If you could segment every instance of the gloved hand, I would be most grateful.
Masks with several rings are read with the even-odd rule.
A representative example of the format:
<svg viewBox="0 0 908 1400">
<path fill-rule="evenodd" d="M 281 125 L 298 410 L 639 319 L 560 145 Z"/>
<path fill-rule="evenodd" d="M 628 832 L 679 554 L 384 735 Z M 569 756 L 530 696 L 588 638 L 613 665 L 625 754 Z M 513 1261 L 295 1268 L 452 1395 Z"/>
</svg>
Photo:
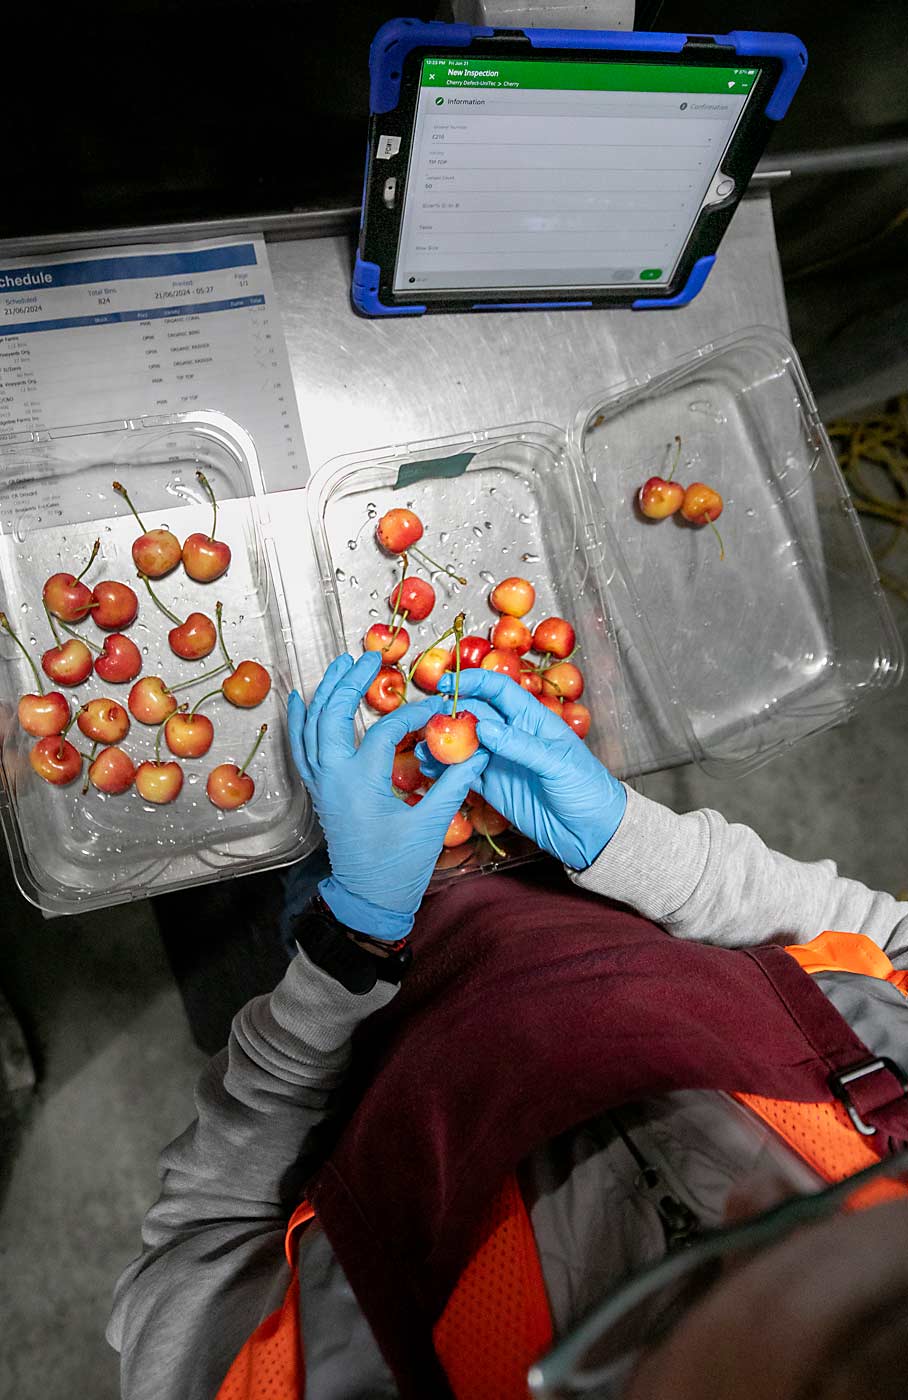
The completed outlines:
<svg viewBox="0 0 908 1400">
<path fill-rule="evenodd" d="M 514 681 L 502 675 L 477 668 L 461 671 L 459 699 L 479 717 L 477 732 L 481 744 L 493 757 L 473 787 L 523 834 L 571 868 L 581 870 L 589 866 L 609 842 L 621 822 L 627 803 L 626 791 L 568 726 Z M 423 771 L 434 778 L 439 769 L 423 743 L 415 748 Z M 439 682 L 439 691 L 453 691 L 454 675 L 445 673 Z M 498 714 L 490 719 L 484 701 Z"/>
<path fill-rule="evenodd" d="M 357 749 L 354 740 L 354 714 L 380 667 L 379 652 L 367 652 L 354 663 L 350 655 L 340 655 L 328 668 L 307 709 L 298 692 L 291 693 L 288 710 L 291 747 L 299 772 L 310 793 L 326 837 L 332 874 L 318 888 L 339 921 L 373 937 L 394 941 L 409 933 L 451 820 L 489 760 L 481 749 L 463 764 L 448 767 L 421 802 L 412 808 L 391 792 L 391 773 L 396 744 L 410 731 L 423 727 L 431 715 L 449 707 L 450 702 L 439 697 L 403 706 L 372 725 Z"/>
</svg>

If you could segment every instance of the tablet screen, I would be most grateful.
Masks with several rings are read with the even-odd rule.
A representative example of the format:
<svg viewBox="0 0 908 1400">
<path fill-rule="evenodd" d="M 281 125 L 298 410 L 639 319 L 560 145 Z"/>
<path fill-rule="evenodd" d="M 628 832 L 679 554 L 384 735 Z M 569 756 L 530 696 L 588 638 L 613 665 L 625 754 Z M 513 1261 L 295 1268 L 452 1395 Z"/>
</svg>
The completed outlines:
<svg viewBox="0 0 908 1400">
<path fill-rule="evenodd" d="M 713 185 L 716 172 L 760 74 L 760 69 L 643 63 L 426 56 L 422 62 L 394 277 L 395 292 L 667 285 L 670 281 L 707 195 L 731 193 Z"/>
</svg>

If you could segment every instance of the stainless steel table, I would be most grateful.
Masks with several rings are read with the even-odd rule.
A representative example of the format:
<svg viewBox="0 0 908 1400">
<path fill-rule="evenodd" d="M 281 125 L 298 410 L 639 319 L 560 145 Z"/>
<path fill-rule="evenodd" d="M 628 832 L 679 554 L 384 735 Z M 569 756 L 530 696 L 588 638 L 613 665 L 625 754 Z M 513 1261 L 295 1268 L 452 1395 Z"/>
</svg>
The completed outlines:
<svg viewBox="0 0 908 1400">
<path fill-rule="evenodd" d="M 269 256 L 282 314 L 307 449 L 313 470 L 334 456 L 530 419 L 568 428 L 581 402 L 611 384 L 648 373 L 669 360 L 757 323 L 787 330 L 784 296 L 768 194 L 740 203 L 704 291 L 689 307 L 675 311 L 574 311 L 475 314 L 365 320 L 352 311 L 349 294 L 353 246 L 345 237 L 270 243 Z M 263 465 L 275 533 L 307 690 L 322 672 L 331 645 L 321 613 L 321 588 L 310 546 L 302 491 L 291 492 L 265 461 Z"/>
</svg>

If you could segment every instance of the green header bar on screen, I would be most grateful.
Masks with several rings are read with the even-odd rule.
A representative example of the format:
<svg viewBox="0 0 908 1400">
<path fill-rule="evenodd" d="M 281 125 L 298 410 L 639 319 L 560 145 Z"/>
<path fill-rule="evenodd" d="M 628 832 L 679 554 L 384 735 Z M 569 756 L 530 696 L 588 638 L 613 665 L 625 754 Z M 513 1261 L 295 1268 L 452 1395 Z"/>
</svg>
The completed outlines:
<svg viewBox="0 0 908 1400">
<path fill-rule="evenodd" d="M 540 89 L 555 90 L 684 92 L 701 93 L 748 94 L 759 75 L 759 69 L 603 62 L 599 61 L 535 61 L 428 57 L 423 60 L 421 86 L 433 88 Z"/>
</svg>

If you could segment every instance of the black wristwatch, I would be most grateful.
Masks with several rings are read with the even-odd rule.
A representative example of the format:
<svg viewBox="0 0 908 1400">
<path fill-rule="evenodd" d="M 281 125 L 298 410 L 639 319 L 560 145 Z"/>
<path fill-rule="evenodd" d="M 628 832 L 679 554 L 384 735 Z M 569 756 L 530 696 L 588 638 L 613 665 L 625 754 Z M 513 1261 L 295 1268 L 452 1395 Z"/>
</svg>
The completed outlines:
<svg viewBox="0 0 908 1400">
<path fill-rule="evenodd" d="M 310 960 L 355 995 L 366 995 L 379 981 L 399 986 L 412 962 L 412 952 L 407 938 L 391 944 L 377 940 L 347 926 L 337 919 L 319 893 L 310 902 L 294 929 L 295 940 Z"/>
</svg>

